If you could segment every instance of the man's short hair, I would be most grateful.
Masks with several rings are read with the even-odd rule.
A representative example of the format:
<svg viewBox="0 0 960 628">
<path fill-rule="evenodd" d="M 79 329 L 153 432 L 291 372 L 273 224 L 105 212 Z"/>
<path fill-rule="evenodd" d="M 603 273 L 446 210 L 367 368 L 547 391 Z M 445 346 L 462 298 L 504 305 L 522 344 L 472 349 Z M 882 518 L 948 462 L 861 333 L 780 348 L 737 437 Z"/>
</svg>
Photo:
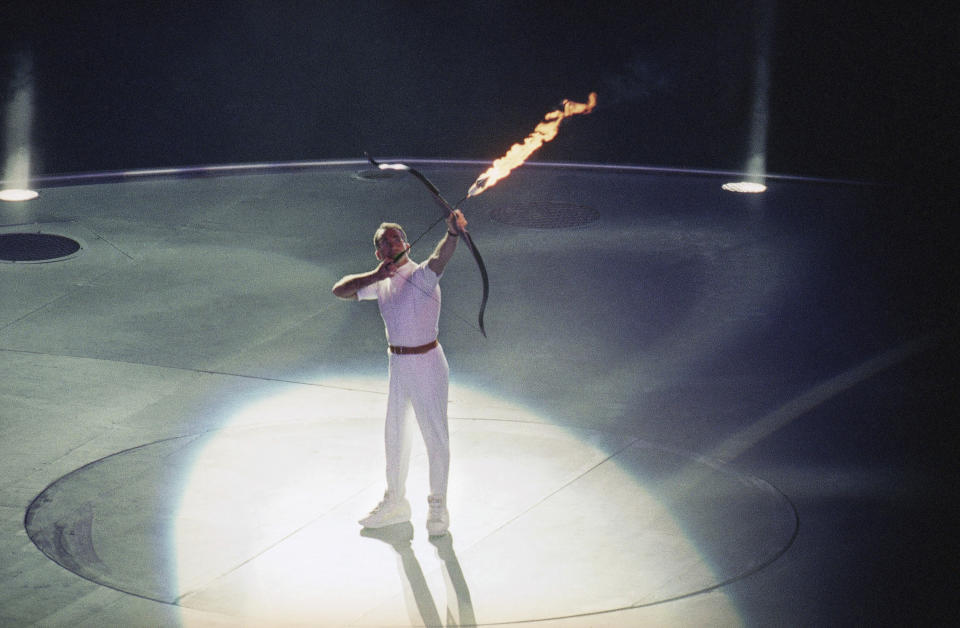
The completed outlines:
<svg viewBox="0 0 960 628">
<path fill-rule="evenodd" d="M 386 230 L 391 229 L 395 229 L 400 231 L 405 242 L 408 239 L 402 226 L 396 223 L 388 222 L 382 222 L 374 234 L 374 243 L 375 247 L 378 246 L 381 239 Z"/>
</svg>

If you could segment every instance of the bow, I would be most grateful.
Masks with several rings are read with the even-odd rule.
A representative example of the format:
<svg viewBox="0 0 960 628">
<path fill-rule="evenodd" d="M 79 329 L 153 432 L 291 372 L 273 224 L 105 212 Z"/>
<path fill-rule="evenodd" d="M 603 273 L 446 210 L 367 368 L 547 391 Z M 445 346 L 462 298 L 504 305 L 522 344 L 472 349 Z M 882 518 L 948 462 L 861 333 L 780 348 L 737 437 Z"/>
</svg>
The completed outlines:
<svg viewBox="0 0 960 628">
<path fill-rule="evenodd" d="M 393 170 L 406 171 L 413 175 L 425 185 L 442 211 L 440 219 L 432 225 L 427 231 L 451 214 L 455 208 L 444 199 L 437 188 L 419 171 L 403 163 L 379 163 L 369 155 L 364 153 L 371 164 L 382 170 Z M 487 272 L 483 260 L 470 235 L 465 229 L 460 229 L 462 236 L 477 264 L 482 280 L 483 293 L 478 316 L 478 324 L 482 335 L 486 337 L 484 326 L 484 313 L 489 293 L 489 284 Z M 427 233 L 423 233 L 414 242 Z"/>
</svg>

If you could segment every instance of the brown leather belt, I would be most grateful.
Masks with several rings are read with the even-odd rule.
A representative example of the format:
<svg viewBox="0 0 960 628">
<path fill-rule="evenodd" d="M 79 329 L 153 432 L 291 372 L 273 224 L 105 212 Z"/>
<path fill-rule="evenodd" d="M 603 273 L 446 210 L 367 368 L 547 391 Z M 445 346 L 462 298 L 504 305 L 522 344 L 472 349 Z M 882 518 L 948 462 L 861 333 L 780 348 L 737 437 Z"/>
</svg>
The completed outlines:
<svg viewBox="0 0 960 628">
<path fill-rule="evenodd" d="M 416 354 L 423 354 L 435 348 L 439 343 L 437 339 L 429 343 L 421 346 L 409 347 L 388 345 L 390 352 L 401 355 Z"/>
</svg>

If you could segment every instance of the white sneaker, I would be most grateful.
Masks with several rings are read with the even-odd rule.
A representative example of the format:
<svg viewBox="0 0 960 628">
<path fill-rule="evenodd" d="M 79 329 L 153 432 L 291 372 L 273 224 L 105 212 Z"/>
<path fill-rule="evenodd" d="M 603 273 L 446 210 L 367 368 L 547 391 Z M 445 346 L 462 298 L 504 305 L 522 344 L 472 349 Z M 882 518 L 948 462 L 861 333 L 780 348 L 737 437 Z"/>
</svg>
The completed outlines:
<svg viewBox="0 0 960 628">
<path fill-rule="evenodd" d="M 445 504 L 445 497 L 430 496 L 428 499 L 429 511 L 427 521 L 427 528 L 430 536 L 440 536 L 446 534 L 449 528 L 449 514 Z"/>
<path fill-rule="evenodd" d="M 372 510 L 368 516 L 358 521 L 364 528 L 380 528 L 409 521 L 411 516 L 411 508 L 409 502 L 404 498 L 397 500 L 385 495 L 383 500 Z"/>
</svg>

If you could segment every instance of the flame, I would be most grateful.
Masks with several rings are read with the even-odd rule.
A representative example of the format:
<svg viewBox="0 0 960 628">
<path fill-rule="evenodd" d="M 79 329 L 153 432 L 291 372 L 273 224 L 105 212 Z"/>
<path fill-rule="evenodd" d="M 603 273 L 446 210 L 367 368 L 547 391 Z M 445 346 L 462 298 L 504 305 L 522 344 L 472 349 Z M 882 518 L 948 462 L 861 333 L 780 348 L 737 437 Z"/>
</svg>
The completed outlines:
<svg viewBox="0 0 960 628">
<path fill-rule="evenodd" d="M 596 105 L 596 93 L 589 93 L 588 103 L 579 103 L 564 99 L 562 103 L 562 108 L 547 113 L 544 118 L 526 138 L 523 142 L 514 144 L 504 156 L 494 161 L 490 168 L 478 177 L 468 191 L 467 198 L 479 195 L 487 188 L 493 186 L 500 180 L 509 175 L 511 171 L 524 163 L 532 153 L 541 147 L 543 143 L 551 141 L 557 135 L 560 124 L 564 118 L 578 114 L 589 114 Z"/>
</svg>

